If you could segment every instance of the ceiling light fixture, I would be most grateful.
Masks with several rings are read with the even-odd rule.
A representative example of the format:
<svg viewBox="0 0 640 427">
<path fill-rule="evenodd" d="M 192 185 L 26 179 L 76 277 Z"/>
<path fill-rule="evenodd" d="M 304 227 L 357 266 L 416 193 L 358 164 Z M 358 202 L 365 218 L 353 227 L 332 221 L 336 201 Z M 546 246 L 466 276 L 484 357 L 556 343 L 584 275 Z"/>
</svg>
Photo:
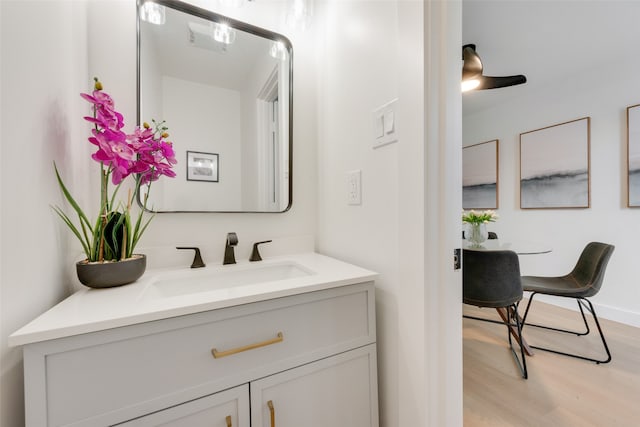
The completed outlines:
<svg viewBox="0 0 640 427">
<path fill-rule="evenodd" d="M 285 21 L 290 28 L 305 30 L 310 24 L 312 15 L 313 5 L 312 0 L 287 0 L 287 9 Z"/>
<path fill-rule="evenodd" d="M 461 84 L 461 88 L 462 92 L 465 92 L 476 89 L 480 84 L 480 80 L 475 78 L 471 79 L 462 80 Z"/>
<path fill-rule="evenodd" d="M 463 45 L 462 54 L 463 63 L 462 74 L 462 92 L 474 89 L 480 90 L 507 87 L 526 83 L 527 79 L 524 75 L 503 76 L 499 77 L 487 76 L 483 76 L 483 65 L 481 60 L 476 51 L 476 46 L 472 44 Z"/>
<path fill-rule="evenodd" d="M 246 3 L 254 1 L 252 0 L 219 0 L 219 3 L 224 7 L 233 8 L 238 9 L 243 7 Z"/>
</svg>

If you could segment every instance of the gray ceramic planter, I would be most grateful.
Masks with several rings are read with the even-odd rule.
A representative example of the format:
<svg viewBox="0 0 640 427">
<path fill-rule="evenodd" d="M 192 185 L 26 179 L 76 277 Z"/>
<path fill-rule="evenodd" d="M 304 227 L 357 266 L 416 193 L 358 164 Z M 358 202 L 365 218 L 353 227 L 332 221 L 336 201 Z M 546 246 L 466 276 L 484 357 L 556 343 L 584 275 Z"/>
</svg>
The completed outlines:
<svg viewBox="0 0 640 427">
<path fill-rule="evenodd" d="M 85 260 L 76 263 L 77 274 L 80 281 L 83 285 L 93 288 L 105 288 L 121 286 L 135 281 L 142 276 L 146 268 L 146 255 L 134 254 L 132 258 L 116 262 L 94 262 L 90 263 Z"/>
</svg>

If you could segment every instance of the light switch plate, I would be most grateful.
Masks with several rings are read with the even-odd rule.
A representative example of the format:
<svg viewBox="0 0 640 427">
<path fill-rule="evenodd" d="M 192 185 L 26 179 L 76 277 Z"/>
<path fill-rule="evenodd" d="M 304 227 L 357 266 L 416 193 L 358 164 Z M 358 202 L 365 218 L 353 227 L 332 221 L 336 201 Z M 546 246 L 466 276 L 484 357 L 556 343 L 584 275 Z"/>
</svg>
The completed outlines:
<svg viewBox="0 0 640 427">
<path fill-rule="evenodd" d="M 374 115 L 374 137 L 376 138 L 380 138 L 384 136 L 384 115 L 380 114 L 377 116 Z"/>
<path fill-rule="evenodd" d="M 373 111 L 373 121 L 372 125 L 373 129 L 372 136 L 372 145 L 373 149 L 396 142 L 398 141 L 397 128 L 397 103 L 398 99 L 396 98 Z"/>
<path fill-rule="evenodd" d="M 353 171 L 347 172 L 347 205 L 361 205 L 362 202 L 361 197 L 361 170 L 355 170 Z"/>
</svg>

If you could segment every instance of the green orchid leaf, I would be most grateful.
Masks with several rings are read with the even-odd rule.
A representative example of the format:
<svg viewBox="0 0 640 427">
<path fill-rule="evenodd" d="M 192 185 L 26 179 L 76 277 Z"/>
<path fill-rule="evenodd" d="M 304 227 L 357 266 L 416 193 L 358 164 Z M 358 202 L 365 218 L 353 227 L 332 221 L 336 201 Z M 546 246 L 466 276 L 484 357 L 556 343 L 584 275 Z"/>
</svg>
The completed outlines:
<svg viewBox="0 0 640 427">
<path fill-rule="evenodd" d="M 59 185 L 65 197 L 72 207 L 77 213 L 81 220 L 87 224 L 90 228 L 90 223 L 88 219 L 84 213 L 82 209 L 77 203 L 68 190 L 63 181 L 56 166 L 54 161 L 54 168 Z"/>
<path fill-rule="evenodd" d="M 67 215 L 57 206 L 52 206 L 52 208 L 69 228 L 76 236 L 81 243 L 84 251 L 88 259 L 90 259 L 90 245 L 88 241 L 82 236 L 77 228 Z"/>
</svg>

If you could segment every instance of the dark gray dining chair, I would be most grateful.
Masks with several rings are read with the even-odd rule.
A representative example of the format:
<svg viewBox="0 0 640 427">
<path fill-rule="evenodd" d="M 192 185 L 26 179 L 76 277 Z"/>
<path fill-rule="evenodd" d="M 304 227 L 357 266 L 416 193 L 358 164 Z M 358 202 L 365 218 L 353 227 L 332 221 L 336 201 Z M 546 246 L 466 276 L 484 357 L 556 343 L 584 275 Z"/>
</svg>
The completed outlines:
<svg viewBox="0 0 640 427">
<path fill-rule="evenodd" d="M 531 293 L 522 321 L 523 325 L 533 326 L 550 330 L 582 336 L 588 335 L 590 331 L 583 308 L 587 308 L 592 315 L 600 335 L 601 340 L 607 355 L 606 359 L 596 359 L 576 354 L 538 346 L 530 346 L 538 349 L 594 362 L 598 364 L 611 362 L 611 354 L 606 341 L 592 303 L 587 299 L 597 294 L 601 288 L 608 262 L 614 250 L 614 245 L 598 242 L 591 242 L 586 245 L 572 271 L 567 275 L 556 277 L 522 276 L 522 282 L 523 290 Z M 578 332 L 536 324 L 526 323 L 527 316 L 535 295 L 538 294 L 551 295 L 557 297 L 572 298 L 576 300 L 586 329 L 584 332 Z"/>
<path fill-rule="evenodd" d="M 522 344 L 521 325 L 517 309 L 519 303 L 523 296 L 518 255 L 513 251 L 507 250 L 485 251 L 464 249 L 463 254 L 463 303 L 479 307 L 489 307 L 498 309 L 505 308 L 507 313 L 504 323 L 507 327 L 509 346 L 524 379 L 528 378 L 524 348 Z M 520 357 L 519 359 L 512 342 L 512 329 L 515 325 L 517 339 L 520 350 Z"/>
</svg>

